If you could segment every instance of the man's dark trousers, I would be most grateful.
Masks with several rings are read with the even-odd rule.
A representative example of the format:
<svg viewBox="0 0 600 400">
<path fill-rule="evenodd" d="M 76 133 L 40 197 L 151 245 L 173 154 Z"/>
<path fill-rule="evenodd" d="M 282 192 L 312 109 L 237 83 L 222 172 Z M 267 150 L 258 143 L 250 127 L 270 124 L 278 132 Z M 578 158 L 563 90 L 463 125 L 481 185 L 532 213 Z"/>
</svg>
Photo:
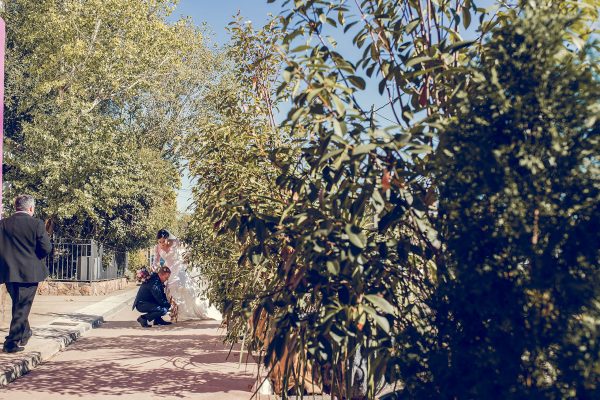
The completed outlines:
<svg viewBox="0 0 600 400">
<path fill-rule="evenodd" d="M 143 313 L 142 318 L 148 321 L 153 321 L 167 314 L 169 309 L 169 308 L 165 307 L 155 304 L 142 301 L 138 301 L 136 305 L 137 310 Z"/>
<path fill-rule="evenodd" d="M 12 301 L 12 318 L 9 333 L 5 340 L 5 347 L 11 347 L 18 346 L 20 341 L 31 336 L 31 331 L 28 319 L 34 298 L 36 294 L 38 283 L 25 283 L 7 282 L 5 284 Z"/>
</svg>

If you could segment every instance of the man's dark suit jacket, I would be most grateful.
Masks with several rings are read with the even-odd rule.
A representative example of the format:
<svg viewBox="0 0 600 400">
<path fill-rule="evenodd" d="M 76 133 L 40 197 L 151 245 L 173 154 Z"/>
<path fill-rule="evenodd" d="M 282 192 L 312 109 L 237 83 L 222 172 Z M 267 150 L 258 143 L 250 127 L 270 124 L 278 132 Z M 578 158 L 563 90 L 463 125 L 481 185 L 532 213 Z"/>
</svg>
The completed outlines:
<svg viewBox="0 0 600 400">
<path fill-rule="evenodd" d="M 51 251 L 52 245 L 42 220 L 35 218 L 24 212 L 18 212 L 7 218 L 0 220 L 0 283 L 12 282 L 21 283 L 32 283 L 44 281 L 49 274 L 44 259 Z"/>
<path fill-rule="evenodd" d="M 164 283 L 160 281 L 159 275 L 153 272 L 149 279 L 140 286 L 135 300 L 133 304 L 133 309 L 140 303 L 151 304 L 167 308 L 169 308 L 170 304 L 166 296 Z"/>
</svg>

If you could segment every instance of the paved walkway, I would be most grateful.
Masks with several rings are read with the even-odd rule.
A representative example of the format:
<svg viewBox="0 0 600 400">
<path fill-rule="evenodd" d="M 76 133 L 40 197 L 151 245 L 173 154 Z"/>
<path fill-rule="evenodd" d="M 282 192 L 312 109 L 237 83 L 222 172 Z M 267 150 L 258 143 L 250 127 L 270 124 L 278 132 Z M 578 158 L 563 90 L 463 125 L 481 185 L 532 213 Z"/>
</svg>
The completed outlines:
<svg viewBox="0 0 600 400">
<path fill-rule="evenodd" d="M 30 340 L 24 352 L 13 354 L 0 353 L 0 386 L 4 386 L 31 370 L 42 362 L 47 361 L 87 331 L 100 324 L 103 318 L 116 312 L 126 306 L 126 302 L 131 300 L 135 294 L 135 286 L 125 290 L 116 292 L 109 296 L 77 297 L 62 296 L 58 297 L 48 296 L 36 296 L 30 316 L 30 321 L 34 335 Z M 7 335 L 11 304 L 9 296 L 1 296 L 2 313 L 0 335 Z"/>
<path fill-rule="evenodd" d="M 81 310 L 89 306 L 96 305 L 104 300 L 116 298 L 120 295 L 130 294 L 130 296 L 134 296 L 138 287 L 132 284 L 129 288 L 122 290 L 116 291 L 108 295 L 86 296 L 46 296 L 36 295 L 32 308 L 29 319 L 32 326 L 40 326 L 52 322 L 56 319 L 77 314 L 81 315 Z M 5 335 L 9 327 L 11 316 L 11 302 L 10 298 L 4 289 L 4 285 L 0 285 L 0 303 L 2 304 L 0 308 L 0 334 Z"/>
<path fill-rule="evenodd" d="M 251 389 L 255 379 L 257 367 L 253 364 L 238 366 L 239 352 L 236 348 L 232 351 L 221 343 L 219 325 L 216 321 L 187 321 L 164 327 L 141 328 L 135 320 L 140 313 L 131 311 L 132 288 L 128 299 L 118 312 L 105 318 L 106 322 L 90 331 L 66 349 L 7 386 L 0 389 L 0 399 L 149 399 L 240 399 L 248 400 L 252 395 Z M 93 299 L 80 297 L 75 299 L 40 296 L 36 300 L 32 314 L 32 324 L 35 330 L 34 316 L 47 324 L 52 317 L 77 314 L 77 303 L 86 302 L 93 303 Z M 43 307 L 44 300 L 48 307 L 52 301 L 64 306 L 62 311 L 54 304 L 55 312 Z M 106 304 L 107 299 L 94 299 Z M 118 296 L 127 297 L 126 291 Z M 44 311 L 49 312 L 56 315 L 45 315 Z M 16 356 L 4 354 L 4 358 Z M 94 304 L 86 306 L 88 311 Z"/>
</svg>

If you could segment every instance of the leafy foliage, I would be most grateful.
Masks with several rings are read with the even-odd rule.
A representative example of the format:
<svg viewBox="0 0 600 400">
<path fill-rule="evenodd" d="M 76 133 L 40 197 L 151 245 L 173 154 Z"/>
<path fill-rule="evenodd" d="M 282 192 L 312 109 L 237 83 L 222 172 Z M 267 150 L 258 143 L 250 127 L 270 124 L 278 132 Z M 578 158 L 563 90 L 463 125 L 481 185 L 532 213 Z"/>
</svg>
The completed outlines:
<svg viewBox="0 0 600 400">
<path fill-rule="evenodd" d="M 455 76 L 467 47 L 458 36 L 439 29 L 439 41 L 424 41 L 430 29 L 426 19 L 418 20 L 409 27 L 408 10 L 415 11 L 420 5 L 405 3 L 405 13 L 388 3 L 363 2 L 355 21 L 344 21 L 352 12 L 343 3 L 315 2 L 294 2 L 295 7 L 282 17 L 283 50 L 292 48 L 297 37 L 315 38 L 317 45 L 301 44 L 293 48 L 283 61 L 287 64 L 279 90 L 280 96 L 292 98 L 294 106 L 280 135 L 296 149 L 300 149 L 300 157 L 289 157 L 290 146 L 275 147 L 269 160 L 279 170 L 274 193 L 286 196 L 277 205 L 278 195 L 272 195 L 257 206 L 250 196 L 241 196 L 239 201 L 226 203 L 233 218 L 226 220 L 226 226 L 240 244 L 240 266 L 250 265 L 264 287 L 243 290 L 242 310 L 267 311 L 275 334 L 266 351 L 265 362 L 280 358 L 284 348 L 301 355 L 317 368 L 327 390 L 345 396 L 361 385 L 373 398 L 381 376 L 393 381 L 398 377 L 388 367 L 395 350 L 392 344 L 396 331 L 419 323 L 419 316 L 428 310 L 424 301 L 433 289 L 434 280 L 432 259 L 441 245 L 429 220 L 435 200 L 435 193 L 425 176 L 424 161 L 432 151 L 433 137 L 431 129 L 423 124 L 411 125 L 424 114 L 434 114 L 456 81 Z M 335 49 L 334 40 L 324 39 L 324 26 L 339 24 L 349 29 L 358 23 L 364 24 L 354 38 L 355 46 L 368 49 L 357 63 L 347 62 Z M 379 90 L 390 95 L 387 110 L 398 125 L 383 130 L 379 121 L 387 119 L 380 108 L 371 112 L 360 107 L 357 97 L 359 92 L 367 89 L 367 77 L 380 76 Z M 455 27 L 456 10 L 441 9 L 436 11 L 450 18 Z M 366 372 L 355 378 L 356 363 Z M 222 216 L 213 212 L 212 221 L 220 224 Z M 250 317 L 239 312 L 233 315 L 245 321 Z M 287 373 L 290 377 L 295 366 L 289 365 Z M 358 68 L 365 72 L 365 77 L 359 76 Z M 199 191 L 201 197 L 212 194 Z M 337 16 L 337 23 L 329 15 Z"/>
<path fill-rule="evenodd" d="M 205 246 L 214 232 L 222 236 L 206 248 L 229 249 L 208 293 L 227 307 L 229 323 L 244 331 L 247 323 L 266 313 L 272 340 L 250 344 L 268 366 L 292 353 L 298 355 L 294 363 L 284 362 L 281 386 L 302 395 L 298 371 L 313 370 L 324 390 L 341 398 L 374 398 L 382 385 L 397 385 L 402 389 L 387 398 L 471 398 L 503 396 L 507 398 L 593 398 L 598 389 L 597 236 L 589 232 L 597 214 L 597 67 L 592 46 L 598 8 L 595 2 L 500 4 L 490 13 L 471 2 L 300 1 L 283 1 L 281 46 L 266 53 L 282 54 L 285 67 L 278 90 L 281 99 L 291 99 L 293 108 L 273 139 L 267 129 L 262 140 L 281 142 L 260 149 L 236 130 L 237 154 L 218 136 L 204 135 L 200 149 L 215 147 L 227 155 L 214 163 L 237 174 L 241 179 L 201 180 L 196 195 L 202 210 L 203 233 L 190 233 Z M 384 105 L 368 103 L 377 91 Z M 342 40 L 352 31 L 352 51 Z M 255 72 L 241 60 L 235 64 Z M 256 174 L 249 180 L 245 166 Z M 262 108 L 255 115 L 269 116 Z M 239 253 L 238 266 L 230 265 Z"/>
<path fill-rule="evenodd" d="M 240 16 L 229 25 L 232 41 L 222 54 L 214 68 L 219 72 L 207 89 L 201 106 L 202 118 L 195 131 L 186 137 L 185 156 L 189 162 L 190 175 L 198 182 L 194 190 L 194 209 L 185 239 L 189 245 L 188 260 L 192 266 L 199 267 L 211 290 L 207 293 L 211 302 L 223 310 L 228 322 L 228 337 L 234 341 L 246 332 L 247 318 L 243 317 L 257 295 L 262 292 L 264 281 L 274 277 L 269 268 L 259 268 L 240 257 L 248 244 L 244 239 L 238 240 L 235 231 L 240 226 L 239 236 L 243 237 L 248 231 L 246 224 L 262 223 L 262 221 L 250 220 L 237 209 L 250 209 L 256 212 L 270 212 L 274 209 L 282 209 L 284 196 L 272 183 L 276 178 L 276 169 L 269 158 L 273 149 L 284 145 L 274 122 L 274 84 L 279 68 L 279 62 L 273 49 L 279 32 L 269 27 L 257 34 Z"/>
<path fill-rule="evenodd" d="M 440 221 L 447 250 L 447 285 L 439 285 L 439 297 L 445 307 L 437 321 L 439 336 L 447 338 L 447 347 L 436 349 L 427 359 L 443 361 L 432 367 L 434 382 L 445 390 L 432 398 L 464 398 L 472 395 L 511 398 L 591 399 L 599 396 L 600 358 L 599 249 L 600 237 L 594 226 L 597 220 L 600 191 L 598 160 L 600 125 L 598 118 L 600 82 L 591 67 L 599 62 L 591 47 L 569 52 L 561 35 L 579 21 L 573 16 L 557 17 L 554 7 L 535 9 L 527 8 L 495 31 L 483 57 L 471 74 L 469 87 L 458 95 L 455 117 L 444 127 L 441 139 L 437 172 L 440 194 Z"/>
<path fill-rule="evenodd" d="M 28 192 L 38 198 L 42 215 L 52 221 L 57 234 L 81 237 L 93 237 L 122 248 L 133 248 L 145 245 L 157 229 L 173 222 L 175 215 L 175 190 L 180 183 L 173 157 L 178 135 L 184 132 L 187 123 L 195 117 L 192 104 L 198 96 L 193 91 L 206 76 L 203 66 L 211 56 L 202 43 L 202 35 L 185 20 L 170 25 L 164 20 L 172 8 L 172 2 L 161 0 L 136 1 L 122 0 L 98 1 L 40 1 L 18 0 L 7 4 L 4 16 L 8 27 L 5 122 L 7 142 L 6 173 L 16 192 Z"/>
</svg>

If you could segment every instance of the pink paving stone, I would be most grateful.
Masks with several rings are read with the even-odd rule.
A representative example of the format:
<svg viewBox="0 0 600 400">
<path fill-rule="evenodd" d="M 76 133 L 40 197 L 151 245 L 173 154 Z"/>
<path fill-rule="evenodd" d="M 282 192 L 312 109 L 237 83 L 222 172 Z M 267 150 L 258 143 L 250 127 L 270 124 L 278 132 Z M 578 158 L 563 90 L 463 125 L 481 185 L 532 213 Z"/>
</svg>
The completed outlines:
<svg viewBox="0 0 600 400">
<path fill-rule="evenodd" d="M 210 400 L 231 399 L 250 399 L 257 371 L 256 365 L 250 362 L 239 365 L 239 349 L 230 352 L 229 347 L 222 344 L 219 324 L 215 321 L 186 321 L 164 327 L 141 328 L 135 320 L 139 314 L 128 308 L 115 315 L 100 327 L 89 332 L 82 338 L 52 359 L 4 388 L 0 388 L 0 399 L 147 399 L 189 399 Z M 269 396 L 261 396 L 260 400 L 266 400 Z"/>
</svg>

